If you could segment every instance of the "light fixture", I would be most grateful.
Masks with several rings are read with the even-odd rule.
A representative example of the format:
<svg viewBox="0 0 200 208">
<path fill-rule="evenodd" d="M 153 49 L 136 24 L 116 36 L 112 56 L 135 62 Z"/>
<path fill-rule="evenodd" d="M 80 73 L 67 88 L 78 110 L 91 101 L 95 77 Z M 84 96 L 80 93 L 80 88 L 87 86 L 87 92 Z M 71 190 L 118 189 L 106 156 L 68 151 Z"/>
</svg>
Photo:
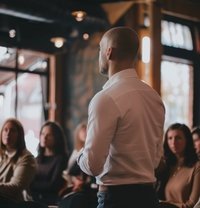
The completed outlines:
<svg viewBox="0 0 200 208">
<path fill-rule="evenodd" d="M 25 61 L 25 57 L 24 56 L 20 54 L 18 57 L 18 61 L 19 65 L 23 65 Z"/>
<path fill-rule="evenodd" d="M 142 61 L 145 63 L 149 63 L 150 61 L 150 38 L 148 36 L 144 36 L 142 39 Z"/>
<path fill-rule="evenodd" d="M 149 17 L 147 13 L 144 13 L 144 25 L 145 27 L 149 27 L 150 25 L 150 21 Z"/>
<path fill-rule="evenodd" d="M 86 17 L 87 13 L 83 11 L 79 10 L 81 11 L 74 11 L 71 13 L 72 15 L 78 22 L 83 21 L 84 18 Z"/>
<path fill-rule="evenodd" d="M 90 39 L 89 38 L 89 34 L 88 33 L 84 33 L 83 35 L 83 39 L 86 40 Z"/>
<path fill-rule="evenodd" d="M 16 30 L 15 29 L 11 29 L 10 31 L 9 29 L 9 36 L 10 38 L 14 38 L 16 35 Z"/>
<path fill-rule="evenodd" d="M 66 41 L 66 39 L 62 37 L 54 37 L 49 40 L 53 43 L 54 43 L 54 46 L 58 48 L 61 48 L 64 44 Z"/>
</svg>

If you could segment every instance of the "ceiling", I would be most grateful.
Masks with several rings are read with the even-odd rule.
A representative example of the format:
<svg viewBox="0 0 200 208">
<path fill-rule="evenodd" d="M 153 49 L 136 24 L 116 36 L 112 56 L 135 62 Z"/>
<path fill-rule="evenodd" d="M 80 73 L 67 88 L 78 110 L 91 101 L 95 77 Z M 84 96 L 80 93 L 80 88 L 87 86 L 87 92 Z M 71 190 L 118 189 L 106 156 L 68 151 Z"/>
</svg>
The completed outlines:
<svg viewBox="0 0 200 208">
<path fill-rule="evenodd" d="M 21 70 L 27 70 L 36 63 L 46 59 L 46 55 L 59 52 L 65 49 L 65 47 L 57 49 L 51 41 L 50 41 L 52 37 L 62 37 L 66 39 L 66 45 L 70 46 L 74 39 L 82 37 L 82 34 L 86 32 L 90 34 L 98 30 L 105 29 L 111 25 L 105 10 L 102 5 L 104 4 L 117 3 L 121 1 L 105 0 L 0 0 L 0 46 L 4 46 L 7 48 L 0 48 L 0 86 L 6 85 L 15 78 L 16 59 L 22 55 L 24 59 L 24 63 L 20 64 L 18 59 L 18 68 Z M 71 13 L 78 10 L 82 10 L 87 13 L 86 17 L 83 21 L 79 22 L 75 20 Z M 11 38 L 9 35 L 9 31 L 14 29 L 16 33 L 15 37 Z M 45 55 L 44 53 L 39 53 L 39 51 L 48 53 Z M 6 53 L 2 51 L 7 49 Z M 33 52 L 34 50 L 38 52 Z M 0 92 L 1 94 L 1 87 Z"/>
<path fill-rule="evenodd" d="M 105 12 L 101 4 L 116 2 L 121 2 L 116 0 L 69 0 L 14 0 L 10 1 L 6 0 L 0 0 L 0 45 L 11 46 L 16 46 L 20 48 L 26 48 L 50 52 L 50 53 L 55 51 L 55 47 L 53 45 L 50 41 L 51 37 L 61 36 L 68 40 L 68 44 L 70 44 L 70 41 L 76 38 L 84 32 L 91 33 L 97 30 L 104 29 L 110 25 Z M 77 22 L 71 14 L 71 12 L 76 10 L 84 10 L 87 14 L 86 18 L 81 22 Z M 9 38 L 9 30 L 13 29 L 17 32 L 15 38 Z"/>
<path fill-rule="evenodd" d="M 70 47 L 70 44 L 77 38 L 82 38 L 82 34 L 86 32 L 90 34 L 96 31 L 105 30 L 117 22 L 118 19 L 135 3 L 144 3 L 156 1 L 162 3 L 162 7 L 169 7 L 169 10 L 177 9 L 182 11 L 183 7 L 180 10 L 180 6 L 185 2 L 193 5 L 192 9 L 196 7 L 199 14 L 200 0 L 0 0 L 0 46 L 10 47 L 5 55 L 3 56 L 10 55 L 4 59 L 6 60 L 0 59 L 0 67 L 2 72 L 0 72 L 0 84 L 5 83 L 14 78 L 13 73 L 8 74 L 7 69 L 15 67 L 16 61 L 16 49 L 11 48 L 17 48 L 20 56 L 20 54 L 24 55 L 25 61 L 23 65 L 19 65 L 20 69 L 26 69 L 28 68 L 40 59 L 46 58 L 44 53 L 37 53 L 35 55 L 32 50 L 44 52 L 51 54 L 62 51 L 65 47 L 58 49 L 54 45 L 50 40 L 53 37 L 59 36 L 66 39 L 66 46 Z M 84 10 L 87 14 L 86 18 L 83 21 L 79 22 L 75 20 L 71 13 L 76 10 Z M 13 39 L 9 37 L 9 32 L 12 28 L 16 31 L 16 35 Z M 22 49 L 30 49 L 32 52 L 30 53 Z M 186 6 L 185 8 L 188 13 L 188 7 Z"/>
<path fill-rule="evenodd" d="M 156 1 L 162 3 L 163 7 L 168 2 L 173 2 L 168 5 L 179 7 L 181 3 L 173 3 L 175 2 L 188 2 L 199 8 L 200 4 L 200 0 L 133 0 L 0 0 L 0 45 L 10 47 L 15 47 L 53 53 L 57 51 L 50 39 L 57 36 L 63 37 L 67 40 L 65 44 L 68 45 L 76 38 L 82 37 L 82 33 L 93 33 L 93 32 L 106 29 L 116 22 L 116 19 L 123 15 L 130 7 L 134 3 L 144 3 Z M 71 13 L 76 10 L 82 10 L 86 12 L 87 16 L 83 21 L 79 22 L 75 20 Z M 13 39 L 9 37 L 9 32 L 12 28 L 16 31 L 16 35 Z"/>
</svg>

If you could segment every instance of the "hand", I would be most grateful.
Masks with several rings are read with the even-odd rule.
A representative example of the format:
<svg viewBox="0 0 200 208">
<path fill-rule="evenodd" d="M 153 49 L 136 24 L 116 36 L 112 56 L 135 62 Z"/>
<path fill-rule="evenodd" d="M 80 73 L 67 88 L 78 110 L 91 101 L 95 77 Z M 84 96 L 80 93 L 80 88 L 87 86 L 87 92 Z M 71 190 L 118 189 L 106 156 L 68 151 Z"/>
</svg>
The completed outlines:
<svg viewBox="0 0 200 208">
<path fill-rule="evenodd" d="M 81 191 L 82 189 L 83 184 L 83 180 L 81 178 L 77 177 L 73 177 L 72 180 L 73 188 L 71 189 L 75 192 Z"/>
</svg>

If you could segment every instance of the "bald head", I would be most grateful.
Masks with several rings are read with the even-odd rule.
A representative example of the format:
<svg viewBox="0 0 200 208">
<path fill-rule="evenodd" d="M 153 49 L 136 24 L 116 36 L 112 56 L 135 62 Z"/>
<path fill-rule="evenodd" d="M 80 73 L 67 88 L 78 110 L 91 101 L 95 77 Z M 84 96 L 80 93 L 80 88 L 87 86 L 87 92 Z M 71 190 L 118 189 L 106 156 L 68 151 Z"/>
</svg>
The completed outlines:
<svg viewBox="0 0 200 208">
<path fill-rule="evenodd" d="M 100 69 L 100 73 L 107 75 L 109 77 L 121 70 L 134 67 L 133 66 L 134 60 L 137 54 L 139 43 L 138 37 L 135 31 L 130 28 L 126 27 L 116 27 L 107 31 L 103 36 L 100 42 L 99 64 Z"/>
<path fill-rule="evenodd" d="M 139 46 L 139 41 L 138 36 L 135 31 L 130 28 L 126 27 L 116 27 L 107 31 L 104 35 L 102 39 L 104 39 L 105 38 L 108 45 L 106 46 L 115 48 L 115 50 L 117 58 L 122 58 L 120 59 L 129 58 L 133 59 L 136 57 Z"/>
</svg>

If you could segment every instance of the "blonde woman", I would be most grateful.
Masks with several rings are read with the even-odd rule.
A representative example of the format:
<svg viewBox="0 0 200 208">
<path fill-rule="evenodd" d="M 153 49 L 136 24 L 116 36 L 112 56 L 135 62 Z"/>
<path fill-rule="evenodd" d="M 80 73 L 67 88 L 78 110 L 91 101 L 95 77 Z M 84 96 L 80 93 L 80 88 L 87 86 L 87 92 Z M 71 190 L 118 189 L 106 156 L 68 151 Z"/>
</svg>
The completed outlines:
<svg viewBox="0 0 200 208">
<path fill-rule="evenodd" d="M 79 153 L 80 149 L 82 149 L 85 143 L 86 135 L 87 126 L 86 122 L 81 122 L 76 128 L 74 134 L 74 149 L 70 157 L 68 164 L 68 169 L 70 169 L 76 160 L 76 159 L 78 155 L 78 151 Z"/>
<path fill-rule="evenodd" d="M 29 189 L 29 186 L 33 178 L 36 171 L 36 163 L 33 155 L 26 149 L 24 135 L 24 130 L 22 125 L 18 119 L 12 118 L 8 118 L 4 123 L 1 130 L 0 135 L 0 205 L 7 204 L 18 203 L 24 201 L 23 192 Z"/>
<path fill-rule="evenodd" d="M 74 134 L 74 148 L 69 159 L 67 168 L 64 172 L 63 170 L 63 178 L 65 178 L 66 182 L 67 183 L 65 188 L 61 191 L 63 191 L 62 194 L 68 192 L 67 190 L 71 191 L 75 191 L 79 190 L 83 183 L 81 171 L 76 165 L 76 161 L 78 154 L 78 153 L 83 147 L 85 142 L 87 126 L 86 122 L 82 121 L 75 129 Z M 76 174 L 73 173 L 75 172 Z"/>
</svg>

